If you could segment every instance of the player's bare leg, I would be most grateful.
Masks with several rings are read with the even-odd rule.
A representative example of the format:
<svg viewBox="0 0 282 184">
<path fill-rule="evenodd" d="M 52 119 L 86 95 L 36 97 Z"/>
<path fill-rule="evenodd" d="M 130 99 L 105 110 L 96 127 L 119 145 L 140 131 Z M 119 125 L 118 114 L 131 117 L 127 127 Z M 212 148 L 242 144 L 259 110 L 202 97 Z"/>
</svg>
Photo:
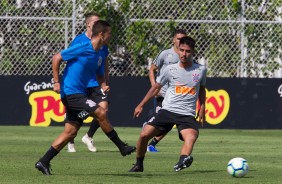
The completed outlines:
<svg viewBox="0 0 282 184">
<path fill-rule="evenodd" d="M 175 171 L 177 172 L 185 168 L 187 168 L 191 165 L 193 161 L 193 157 L 191 155 L 193 148 L 194 144 L 196 141 L 198 137 L 198 131 L 193 129 L 184 129 L 180 132 L 184 141 L 183 145 L 181 149 L 180 156 L 178 163 L 174 166 Z"/>
<path fill-rule="evenodd" d="M 144 169 L 143 164 L 143 163 L 147 149 L 148 141 L 152 138 L 160 133 L 160 131 L 153 126 L 146 124 L 148 125 L 145 125 L 140 134 L 139 138 L 137 142 L 137 147 L 136 162 L 133 167 L 128 171 L 130 172 L 143 172 Z"/>
<path fill-rule="evenodd" d="M 66 122 L 65 125 L 64 131 L 55 139 L 50 148 L 45 154 L 35 165 L 36 168 L 44 174 L 47 175 L 51 175 L 50 168 L 50 161 L 59 153 L 61 149 L 63 149 L 66 144 L 77 135 L 77 133 L 80 128 L 80 126 L 74 123 L 70 122 Z"/>
<path fill-rule="evenodd" d="M 196 141 L 198 137 L 198 131 L 193 129 L 183 129 L 185 130 L 181 130 L 181 132 L 180 132 L 182 136 L 184 141 L 183 145 L 181 149 L 180 155 L 191 155 L 193 148 L 194 144 Z"/>
<path fill-rule="evenodd" d="M 80 126 L 74 123 L 68 122 L 66 122 L 65 125 L 64 131 L 56 138 L 52 144 L 52 148 L 53 147 L 58 151 L 65 147 L 65 146 L 70 140 L 75 138 L 79 129 L 80 129 Z"/>
</svg>

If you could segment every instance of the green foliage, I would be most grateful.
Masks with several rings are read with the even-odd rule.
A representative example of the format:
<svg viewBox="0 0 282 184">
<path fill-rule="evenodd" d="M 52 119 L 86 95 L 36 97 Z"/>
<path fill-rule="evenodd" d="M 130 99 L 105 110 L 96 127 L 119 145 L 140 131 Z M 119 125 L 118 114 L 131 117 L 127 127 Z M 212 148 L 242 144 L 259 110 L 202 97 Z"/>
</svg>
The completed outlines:
<svg viewBox="0 0 282 184">
<path fill-rule="evenodd" d="M 124 42 L 123 38 L 125 30 L 121 28 L 126 24 L 126 18 L 123 13 L 129 11 L 130 1 L 131 0 L 120 0 L 116 2 L 110 2 L 107 0 L 91 0 L 89 4 L 86 4 L 85 9 L 83 13 L 85 13 L 91 11 L 97 12 L 100 16 L 102 18 L 107 20 L 111 25 L 112 31 L 112 35 L 114 36 L 116 45 L 124 44 Z"/>
<path fill-rule="evenodd" d="M 114 1 L 104 0 L 76 0 L 76 30 L 76 35 L 85 29 L 82 19 L 83 14 L 90 11 L 94 11 L 111 23 L 113 38 L 110 45 L 111 55 L 116 56 L 124 63 L 121 67 L 133 66 L 141 71 L 141 75 L 147 75 L 146 68 L 149 62 L 153 60 L 160 51 L 170 47 L 172 34 L 176 28 L 186 29 L 189 35 L 197 40 L 197 57 L 208 61 L 209 76 L 227 77 L 232 76 L 244 76 L 239 71 L 246 71 L 246 76 L 255 77 L 270 77 L 276 70 L 281 68 L 277 58 L 282 58 L 280 50 L 281 46 L 282 34 L 280 24 L 242 23 L 238 22 L 233 24 L 199 22 L 203 20 L 224 20 L 237 21 L 241 20 L 274 21 L 282 15 L 277 8 L 282 6 L 282 0 L 270 1 L 257 1 L 223 0 L 219 1 L 209 0 L 141 0 L 137 1 L 129 0 L 118 0 Z M 68 34 L 69 38 L 65 38 L 65 21 L 37 20 L 0 20 L 1 31 L 4 36 L 4 42 L 1 46 L 2 52 L 11 51 L 11 58 L 7 54 L 4 59 L 12 64 L 27 63 L 35 55 L 42 55 L 40 63 L 46 63 L 52 54 L 64 48 L 66 42 L 71 42 L 71 22 L 68 23 Z M 14 1 L 2 0 L 0 15 L 46 17 L 72 17 L 73 2 L 68 0 L 50 1 L 44 6 L 36 9 L 33 5 L 35 1 L 22 1 L 22 7 L 16 7 Z M 201 20 L 198 22 L 185 22 L 185 20 Z M 4 70 L 10 70 L 8 65 L 3 65 Z M 122 71 L 127 75 L 133 71 Z M 220 66 L 226 66 L 223 70 Z M 150 21 L 154 19 L 159 21 Z M 184 20 L 183 22 L 175 20 Z"/>
<path fill-rule="evenodd" d="M 11 75 L 12 73 L 12 62 L 11 64 L 10 60 L 5 60 L 3 59 L 0 63 L 0 74 L 3 75 L 3 71 L 5 71 L 6 75 Z"/>
<path fill-rule="evenodd" d="M 1 0 L 1 4 L 0 5 L 1 5 L 1 9 L 5 10 L 2 12 L 0 12 L 0 16 L 4 16 L 10 13 L 11 12 L 15 11 L 16 9 L 16 7 L 15 6 L 11 6 L 8 0 Z"/>
<path fill-rule="evenodd" d="M 168 42 L 160 39 L 160 35 L 163 36 L 162 33 L 166 33 L 167 35 L 167 30 L 159 30 L 157 26 L 152 22 L 141 19 L 140 21 L 132 22 L 128 22 L 128 17 L 126 17 L 126 12 L 130 11 L 130 4 L 133 2 L 129 0 L 119 0 L 115 3 L 108 4 L 103 1 L 98 1 L 92 0 L 87 7 L 86 12 L 91 9 L 91 10 L 96 12 L 110 22 L 112 29 L 113 40 L 110 45 L 110 49 L 114 51 L 119 47 L 123 47 L 126 49 L 126 53 L 128 53 L 126 60 L 132 61 L 137 67 L 140 67 L 140 72 L 141 70 L 144 76 L 147 72 L 146 68 L 144 71 L 144 67 L 148 65 L 148 60 L 153 59 L 165 46 L 169 46 Z M 169 29 L 168 39 L 170 39 L 171 31 L 175 29 L 173 21 L 168 21 L 170 22 L 165 23 L 165 28 Z M 128 28 L 124 29 L 125 25 Z M 116 53 L 112 52 L 113 56 Z M 107 4 L 107 6 L 104 5 Z"/>
<path fill-rule="evenodd" d="M 2 53 L 4 53 L 1 59 L 11 64 L 7 65 L 3 65 L 2 69 L 7 75 L 16 74 L 33 75 L 39 73 L 33 72 L 37 70 L 44 74 L 45 68 L 51 69 L 50 64 L 45 61 L 51 61 L 52 54 L 64 48 L 65 36 L 65 25 L 64 21 L 42 20 L 23 20 L 25 19 L 11 20 L 7 19 L 7 21 L 1 19 L 1 32 L 3 35 L 4 40 Z M 14 2 L 8 1 L 2 1 L 5 12 L 12 16 L 16 16 L 18 17 L 23 16 L 38 17 L 67 16 L 71 17 L 72 13 L 72 1 L 62 1 L 59 3 L 55 1 L 48 1 L 47 5 L 39 7 L 40 11 L 34 7 L 34 1 L 21 1 L 21 7 L 16 7 Z"/>
<path fill-rule="evenodd" d="M 157 48 L 155 45 L 156 42 L 157 44 L 157 40 L 150 35 L 151 31 L 153 28 L 153 23 L 146 21 L 141 21 L 131 23 L 127 30 L 126 36 L 127 43 L 134 43 L 127 46 L 129 47 L 127 47 L 132 54 L 133 61 L 137 64 L 143 65 L 146 64 L 147 57 L 150 57 L 154 51 L 150 49 L 150 46 L 156 50 Z"/>
<path fill-rule="evenodd" d="M 241 0 L 240 2 L 237 0 L 232 0 L 232 6 L 235 12 L 237 12 L 237 14 L 241 14 L 242 13 Z"/>
<path fill-rule="evenodd" d="M 281 65 L 274 59 L 280 56 L 281 59 L 281 54 L 279 50 L 281 46 L 278 40 L 282 39 L 282 32 L 278 29 L 279 25 L 272 25 L 270 24 L 267 26 L 262 27 L 262 26 L 258 24 L 248 25 L 246 27 L 245 35 L 248 40 L 247 44 L 245 45 L 248 51 L 248 55 L 245 61 L 248 67 L 248 71 L 249 75 L 259 76 L 260 71 L 266 77 L 271 77 L 273 74 L 266 71 L 273 71 L 281 68 Z"/>
</svg>

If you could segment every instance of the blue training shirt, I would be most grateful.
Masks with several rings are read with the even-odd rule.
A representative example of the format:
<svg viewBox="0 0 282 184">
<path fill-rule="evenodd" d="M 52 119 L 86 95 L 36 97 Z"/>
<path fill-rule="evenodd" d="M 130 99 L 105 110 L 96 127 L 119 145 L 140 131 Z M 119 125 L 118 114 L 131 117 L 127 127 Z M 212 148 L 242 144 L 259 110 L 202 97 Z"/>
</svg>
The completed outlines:
<svg viewBox="0 0 282 184">
<path fill-rule="evenodd" d="M 105 44 L 101 49 L 102 63 L 98 70 L 97 70 L 96 74 L 100 76 L 103 76 L 105 71 L 104 72 L 105 66 L 106 57 L 109 55 L 108 47 Z M 70 47 L 76 44 L 90 41 L 91 39 L 87 37 L 85 32 L 84 32 L 75 37 L 73 41 L 71 42 Z M 99 86 L 99 84 L 96 78 L 96 75 L 94 75 L 92 79 L 91 78 L 87 86 L 88 87 L 95 87 Z"/>
<path fill-rule="evenodd" d="M 69 48 L 66 49 L 60 52 L 63 59 L 67 62 L 64 72 L 61 87 L 61 97 L 64 97 L 65 95 L 78 94 L 86 94 L 86 90 L 88 86 L 89 81 L 95 76 L 102 64 L 102 60 L 101 51 L 96 52 L 93 48 L 91 41 L 87 41 L 89 42 L 78 43 Z"/>
</svg>

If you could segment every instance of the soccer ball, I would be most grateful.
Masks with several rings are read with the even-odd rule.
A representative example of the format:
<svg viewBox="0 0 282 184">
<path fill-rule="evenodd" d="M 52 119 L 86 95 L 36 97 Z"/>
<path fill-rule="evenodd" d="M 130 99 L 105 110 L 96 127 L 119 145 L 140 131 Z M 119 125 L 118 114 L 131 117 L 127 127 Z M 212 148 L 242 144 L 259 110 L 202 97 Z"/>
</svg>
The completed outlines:
<svg viewBox="0 0 282 184">
<path fill-rule="evenodd" d="M 248 164 L 246 160 L 243 158 L 238 157 L 231 159 L 228 163 L 227 168 L 227 172 L 234 177 L 242 177 L 246 175 L 248 171 Z"/>
</svg>

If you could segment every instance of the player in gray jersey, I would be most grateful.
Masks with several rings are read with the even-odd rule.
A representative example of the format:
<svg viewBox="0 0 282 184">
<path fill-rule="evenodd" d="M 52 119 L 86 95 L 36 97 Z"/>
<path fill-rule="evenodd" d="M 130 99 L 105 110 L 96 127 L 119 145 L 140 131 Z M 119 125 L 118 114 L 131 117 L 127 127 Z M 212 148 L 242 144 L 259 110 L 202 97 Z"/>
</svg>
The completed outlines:
<svg viewBox="0 0 282 184">
<path fill-rule="evenodd" d="M 136 162 L 129 172 L 143 172 L 144 168 L 143 163 L 145 156 L 148 142 L 152 137 L 165 134 L 171 130 L 176 123 L 180 140 L 184 141 L 183 145 L 180 152 L 180 157 L 178 162 L 174 167 L 176 172 L 188 167 L 192 164 L 193 160 L 191 154 L 199 133 L 198 126 L 199 125 L 195 118 L 196 112 L 196 105 L 197 99 L 199 99 L 200 107 L 198 114 L 200 123 L 203 124 L 205 121 L 205 104 L 206 94 L 205 90 L 206 80 L 206 67 L 193 62 L 193 56 L 195 52 L 195 42 L 193 38 L 189 37 L 184 37 L 180 39 L 179 48 L 179 53 L 180 61 L 176 64 L 167 66 L 154 85 L 150 89 L 144 98 L 135 109 L 134 116 L 138 118 L 145 104 L 160 91 L 161 87 L 169 82 L 169 85 L 164 100 L 162 109 L 152 118 L 149 121 L 144 127 L 137 142 L 137 149 Z"/>
<path fill-rule="evenodd" d="M 149 75 L 151 86 L 153 86 L 156 82 L 155 80 L 159 78 L 163 73 L 166 67 L 169 65 L 173 64 L 178 63 L 179 59 L 178 51 L 179 47 L 179 41 L 181 38 L 186 36 L 186 34 L 185 30 L 180 29 L 176 29 L 174 33 L 173 38 L 173 45 L 174 46 L 169 49 L 163 50 L 152 63 L 150 68 L 149 71 Z M 169 84 L 167 84 L 162 87 L 160 91 L 156 96 L 154 100 L 154 106 L 153 113 L 150 115 L 154 116 L 162 106 L 162 104 L 168 85 Z M 147 151 L 150 152 L 158 152 L 157 148 L 156 150 L 156 145 L 166 134 L 163 135 L 154 137 L 147 147 Z"/>
</svg>

